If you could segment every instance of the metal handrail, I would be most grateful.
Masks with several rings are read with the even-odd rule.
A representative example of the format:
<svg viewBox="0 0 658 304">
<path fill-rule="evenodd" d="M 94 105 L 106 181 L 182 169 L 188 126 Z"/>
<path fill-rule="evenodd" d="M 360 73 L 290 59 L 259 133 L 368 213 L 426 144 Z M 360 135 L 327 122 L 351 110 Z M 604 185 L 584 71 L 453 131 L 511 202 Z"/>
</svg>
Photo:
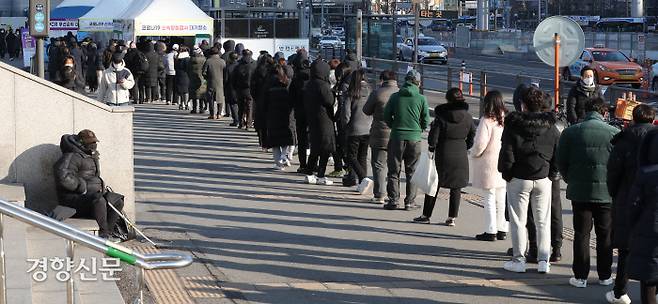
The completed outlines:
<svg viewBox="0 0 658 304">
<path fill-rule="evenodd" d="M 138 279 L 139 296 L 134 303 L 143 303 L 142 287 L 143 289 L 144 270 L 167 269 L 179 268 L 188 266 L 193 262 L 193 258 L 188 254 L 170 253 L 143 254 L 94 235 L 89 234 L 71 226 L 36 212 L 0 199 L 0 269 L 2 277 L 0 283 L 2 294 L 0 298 L 0 304 L 7 304 L 5 262 L 2 215 L 6 215 L 17 220 L 61 237 L 67 240 L 67 254 L 71 259 L 75 242 L 91 249 L 139 268 Z M 71 274 L 67 289 L 68 303 L 73 304 L 73 277 Z"/>
</svg>

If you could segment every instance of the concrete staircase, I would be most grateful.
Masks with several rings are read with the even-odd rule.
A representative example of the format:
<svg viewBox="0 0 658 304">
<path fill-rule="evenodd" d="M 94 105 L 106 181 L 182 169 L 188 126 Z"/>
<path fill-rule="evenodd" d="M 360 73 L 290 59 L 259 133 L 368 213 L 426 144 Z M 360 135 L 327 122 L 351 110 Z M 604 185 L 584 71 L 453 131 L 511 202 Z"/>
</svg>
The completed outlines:
<svg viewBox="0 0 658 304">
<path fill-rule="evenodd" d="M 9 304 L 65 304 L 67 298 L 66 283 L 59 281 L 56 276 L 58 272 L 52 268 L 52 258 L 66 259 L 66 243 L 64 239 L 44 231 L 38 228 L 29 226 L 4 215 L 5 241 L 5 251 L 7 271 L 7 295 Z M 112 281 L 103 281 L 100 272 L 93 274 L 89 271 L 83 270 L 88 278 L 96 278 L 96 281 L 82 281 L 79 273 L 74 273 L 75 291 L 75 304 L 125 304 L 116 283 Z M 98 252 L 76 244 L 73 262 L 75 268 L 84 258 L 86 267 L 92 267 L 92 259 L 97 261 L 97 269 L 101 267 L 101 262 L 104 255 Z M 0 198 L 22 206 L 25 199 L 20 185 L 0 185 Z M 28 271 L 34 265 L 27 259 L 41 259 L 45 257 L 48 264 L 47 279 L 42 282 L 36 282 Z M 85 231 L 96 229 L 94 221 L 76 220 L 69 223 Z M 120 265 L 124 271 L 133 271 L 133 266 Z"/>
</svg>

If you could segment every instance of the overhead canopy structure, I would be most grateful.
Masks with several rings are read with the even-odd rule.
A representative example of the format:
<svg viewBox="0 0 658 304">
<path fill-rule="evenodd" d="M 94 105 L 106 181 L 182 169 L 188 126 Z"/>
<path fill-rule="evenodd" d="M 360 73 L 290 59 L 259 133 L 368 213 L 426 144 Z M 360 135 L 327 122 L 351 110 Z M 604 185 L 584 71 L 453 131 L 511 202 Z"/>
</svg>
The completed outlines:
<svg viewBox="0 0 658 304">
<path fill-rule="evenodd" d="M 190 0 L 134 0 L 132 4 L 121 14 L 116 19 L 120 20 L 121 25 L 121 29 L 126 39 L 130 38 L 134 40 L 138 36 L 185 36 L 208 35 L 213 36 L 213 24 L 214 20 L 200 9 Z"/>
<path fill-rule="evenodd" d="M 79 30 L 86 32 L 114 32 L 114 19 L 116 18 L 132 4 L 136 0 L 101 0 L 100 3 L 88 12 L 79 18 Z"/>
<path fill-rule="evenodd" d="M 92 9 L 98 4 L 99 0 L 65 0 L 59 5 L 50 11 L 50 19 L 77 19 L 84 15 Z"/>
</svg>

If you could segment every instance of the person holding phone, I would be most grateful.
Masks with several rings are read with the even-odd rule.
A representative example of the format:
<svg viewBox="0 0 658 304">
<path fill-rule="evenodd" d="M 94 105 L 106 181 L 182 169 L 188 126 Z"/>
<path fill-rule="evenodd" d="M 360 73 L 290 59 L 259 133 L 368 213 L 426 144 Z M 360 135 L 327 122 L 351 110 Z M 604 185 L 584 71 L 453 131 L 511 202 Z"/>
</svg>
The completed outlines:
<svg viewBox="0 0 658 304">
<path fill-rule="evenodd" d="M 115 106 L 121 106 L 130 104 L 130 95 L 129 91 L 134 87 L 135 83 L 134 78 L 130 70 L 125 67 L 124 56 L 122 52 L 115 52 L 112 56 L 112 62 L 109 68 L 104 71 L 100 80 L 100 84 L 98 92 L 98 100 L 108 105 Z"/>
</svg>

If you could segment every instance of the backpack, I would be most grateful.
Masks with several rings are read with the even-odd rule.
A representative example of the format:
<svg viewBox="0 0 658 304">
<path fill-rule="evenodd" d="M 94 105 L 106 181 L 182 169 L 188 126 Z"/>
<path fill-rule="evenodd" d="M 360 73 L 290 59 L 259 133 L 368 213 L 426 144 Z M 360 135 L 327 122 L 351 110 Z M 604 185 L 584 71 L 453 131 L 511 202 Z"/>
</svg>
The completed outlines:
<svg viewBox="0 0 658 304">
<path fill-rule="evenodd" d="M 141 74 L 147 73 L 149 69 L 149 62 L 146 56 L 142 52 L 138 52 L 137 55 L 137 62 L 136 66 L 138 67 L 138 71 L 136 71 L 136 73 Z"/>
<path fill-rule="evenodd" d="M 134 227 L 125 220 L 127 217 L 124 211 L 121 209 L 121 215 L 117 220 L 115 224 L 111 229 L 111 236 L 118 238 L 123 242 L 135 239 L 137 235 Z M 116 201 L 120 200 L 124 200 L 124 196 L 120 194 L 113 192 L 108 186 L 107 192 L 105 192 L 104 196 L 108 204 L 112 204 L 114 205 Z M 113 208 L 109 208 L 108 212 L 116 212 Z"/>
</svg>

